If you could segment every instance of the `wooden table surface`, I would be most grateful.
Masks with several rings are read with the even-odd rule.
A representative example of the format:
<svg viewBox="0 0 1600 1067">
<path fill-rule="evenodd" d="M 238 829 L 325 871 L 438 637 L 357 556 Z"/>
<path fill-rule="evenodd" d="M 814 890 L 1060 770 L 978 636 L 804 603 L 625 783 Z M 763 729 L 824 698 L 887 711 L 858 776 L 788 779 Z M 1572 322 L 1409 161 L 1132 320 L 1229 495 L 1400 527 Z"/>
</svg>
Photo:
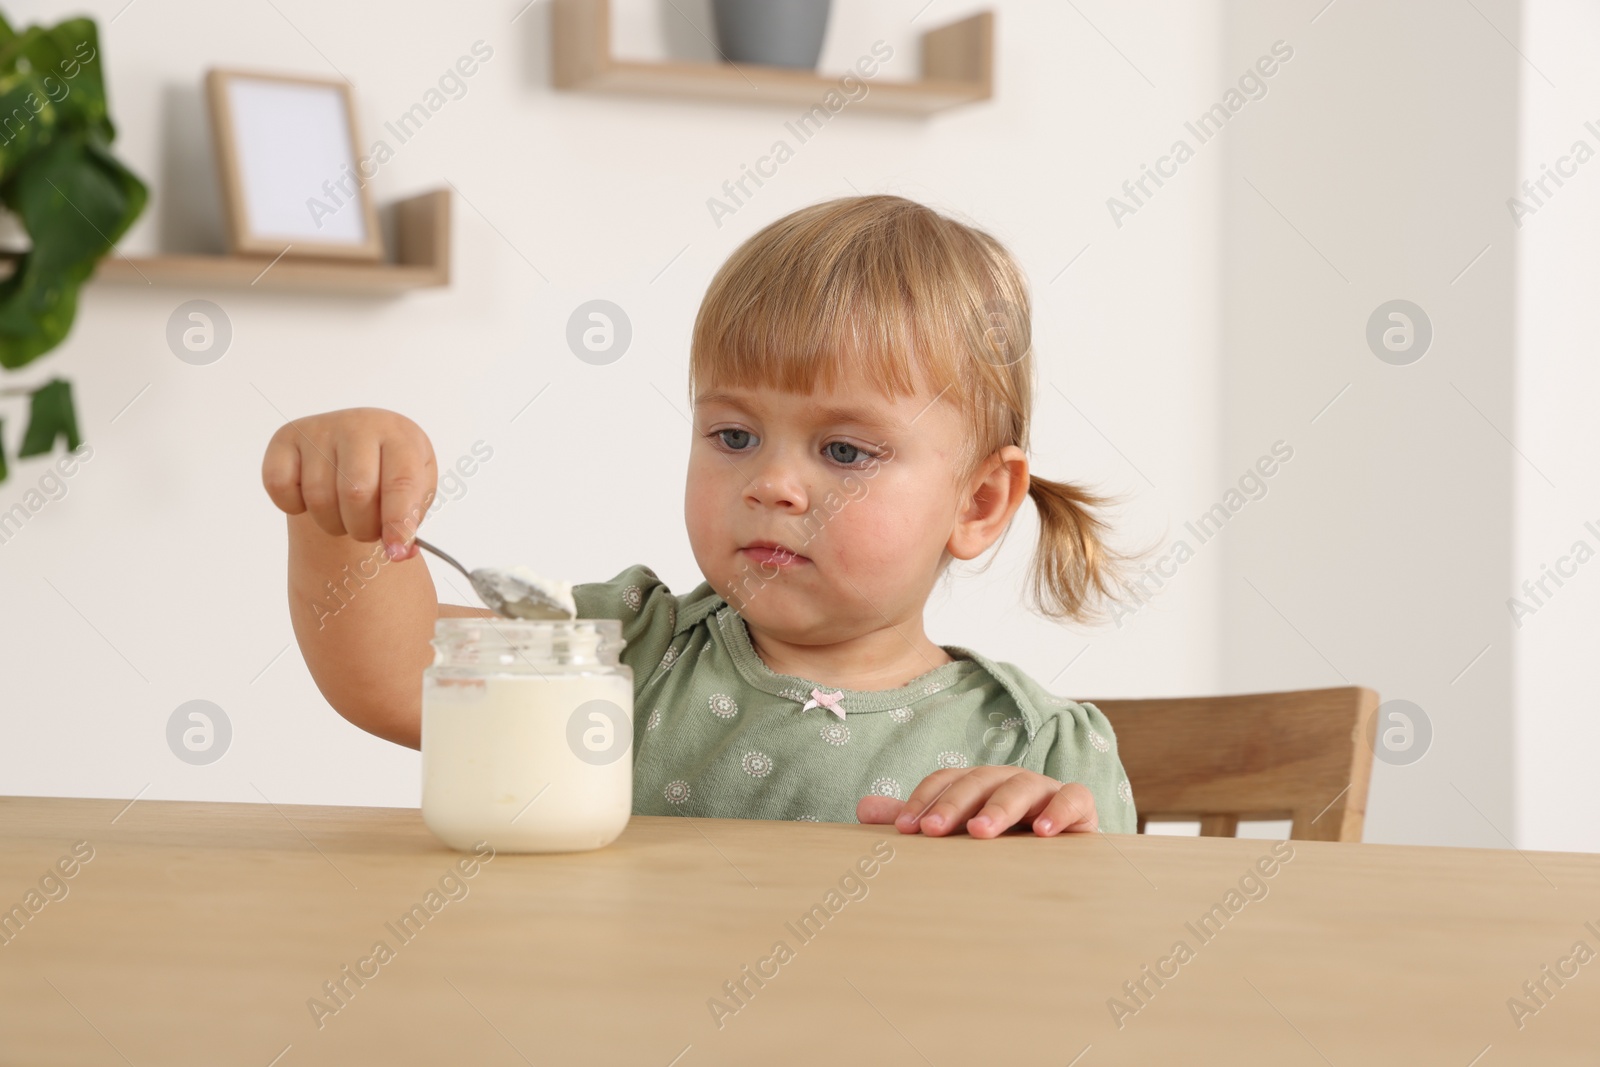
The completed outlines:
<svg viewBox="0 0 1600 1067">
<path fill-rule="evenodd" d="M 0 1064 L 58 1064 L 647 1064 L 1224 1064 L 1562 1064 L 1600 1061 L 1600 932 L 1600 855 L 1112 835 L 926 839 L 875 826 L 635 817 L 617 843 L 590 854 L 488 857 L 465 876 L 412 810 L 0 797 L 0 909 L 24 908 L 0 925 Z M 749 994 L 730 998 L 724 983 L 742 980 Z M 1123 983 L 1144 981 L 1137 1000 Z"/>
</svg>

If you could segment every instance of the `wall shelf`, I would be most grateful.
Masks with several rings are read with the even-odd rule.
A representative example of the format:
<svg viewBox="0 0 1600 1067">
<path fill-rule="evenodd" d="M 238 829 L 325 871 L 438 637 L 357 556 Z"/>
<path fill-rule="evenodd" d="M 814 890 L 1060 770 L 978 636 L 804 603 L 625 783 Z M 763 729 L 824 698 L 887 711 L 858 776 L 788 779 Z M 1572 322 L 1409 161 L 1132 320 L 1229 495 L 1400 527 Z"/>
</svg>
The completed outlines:
<svg viewBox="0 0 1600 1067">
<path fill-rule="evenodd" d="M 395 204 L 396 262 L 294 258 L 292 249 L 274 264 L 271 256 L 241 255 L 166 254 L 144 257 L 126 257 L 112 251 L 100 260 L 93 278 L 116 284 L 268 289 L 272 290 L 367 295 L 394 294 L 414 289 L 447 286 L 450 279 L 450 191 L 442 188 L 399 201 Z"/>
<path fill-rule="evenodd" d="M 609 0 L 555 0 L 552 27 L 553 82 L 557 89 L 640 95 L 690 97 L 728 102 L 809 106 L 817 104 L 830 89 L 837 89 L 840 76 L 760 65 L 678 61 L 654 62 L 620 60 L 611 55 L 611 6 Z M 867 96 L 850 104 L 851 109 L 924 115 L 992 97 L 994 12 L 985 11 L 924 34 L 921 40 L 922 78 L 915 82 L 870 81 Z"/>
</svg>

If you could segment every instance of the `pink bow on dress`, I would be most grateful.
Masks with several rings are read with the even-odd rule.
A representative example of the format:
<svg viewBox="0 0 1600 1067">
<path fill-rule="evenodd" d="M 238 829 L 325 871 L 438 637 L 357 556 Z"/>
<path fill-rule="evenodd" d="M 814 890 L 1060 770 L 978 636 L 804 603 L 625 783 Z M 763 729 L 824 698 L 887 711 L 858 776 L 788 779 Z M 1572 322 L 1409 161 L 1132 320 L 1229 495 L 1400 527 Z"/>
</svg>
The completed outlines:
<svg viewBox="0 0 1600 1067">
<path fill-rule="evenodd" d="M 807 701 L 802 708 L 802 712 L 815 707 L 825 707 L 836 715 L 842 720 L 846 718 L 846 711 L 839 706 L 843 693 L 839 691 L 829 694 L 819 689 L 813 689 L 811 693 L 812 699 Z"/>
</svg>

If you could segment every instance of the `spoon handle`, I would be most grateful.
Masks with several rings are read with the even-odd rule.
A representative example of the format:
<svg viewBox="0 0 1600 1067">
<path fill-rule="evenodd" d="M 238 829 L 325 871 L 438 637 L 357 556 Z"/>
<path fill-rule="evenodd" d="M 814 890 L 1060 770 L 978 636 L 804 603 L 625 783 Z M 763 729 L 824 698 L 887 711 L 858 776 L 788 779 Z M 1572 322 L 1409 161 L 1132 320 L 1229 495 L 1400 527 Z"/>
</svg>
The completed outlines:
<svg viewBox="0 0 1600 1067">
<path fill-rule="evenodd" d="M 421 548 L 437 556 L 454 567 L 471 581 L 472 577 L 470 572 L 451 556 L 419 537 L 415 537 L 414 542 Z"/>
</svg>

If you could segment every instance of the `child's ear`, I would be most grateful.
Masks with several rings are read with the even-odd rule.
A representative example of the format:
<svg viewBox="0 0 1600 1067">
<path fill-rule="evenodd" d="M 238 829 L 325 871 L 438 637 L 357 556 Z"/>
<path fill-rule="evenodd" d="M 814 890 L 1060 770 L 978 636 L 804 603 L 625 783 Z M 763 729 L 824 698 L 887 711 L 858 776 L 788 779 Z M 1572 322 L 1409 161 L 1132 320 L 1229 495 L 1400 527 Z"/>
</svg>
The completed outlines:
<svg viewBox="0 0 1600 1067">
<path fill-rule="evenodd" d="M 990 547 L 1001 536 L 1028 493 L 1030 477 L 1025 453 L 1018 446 L 1008 445 L 992 455 L 979 467 L 963 490 L 962 505 L 956 516 L 956 523 L 946 548 L 953 557 L 964 560 L 975 558 Z"/>
</svg>

